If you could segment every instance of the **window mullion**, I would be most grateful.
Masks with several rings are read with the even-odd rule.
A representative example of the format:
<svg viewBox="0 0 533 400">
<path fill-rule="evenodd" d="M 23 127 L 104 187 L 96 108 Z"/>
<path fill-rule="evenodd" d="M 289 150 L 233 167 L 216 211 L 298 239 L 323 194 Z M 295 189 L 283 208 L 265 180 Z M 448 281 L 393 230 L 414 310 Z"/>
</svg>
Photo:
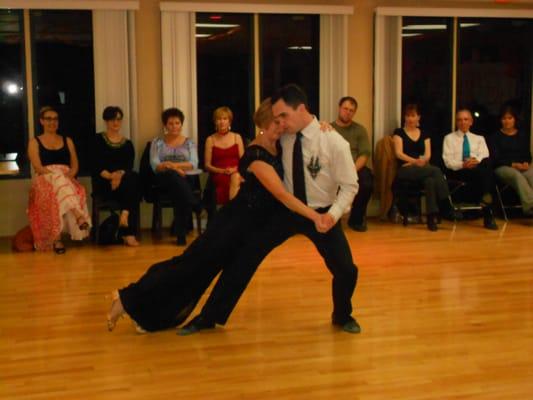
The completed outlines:
<svg viewBox="0 0 533 400">
<path fill-rule="evenodd" d="M 28 109 L 27 115 L 28 133 L 29 137 L 35 136 L 34 104 L 33 98 L 34 96 L 33 85 L 32 62 L 31 36 L 30 13 L 30 9 L 25 9 L 23 12 L 24 42 L 25 64 L 25 76 L 27 111 Z"/>
<path fill-rule="evenodd" d="M 259 30 L 260 29 L 259 14 L 255 13 L 253 16 L 253 40 L 254 54 L 253 58 L 254 68 L 254 109 L 258 108 L 261 102 L 261 84 L 260 63 L 261 59 Z"/>
<path fill-rule="evenodd" d="M 451 98 L 452 102 L 451 113 L 451 123 L 452 131 L 455 130 L 455 114 L 457 106 L 457 79 L 458 57 L 458 18 L 453 16 L 452 52 L 452 94 Z"/>
</svg>

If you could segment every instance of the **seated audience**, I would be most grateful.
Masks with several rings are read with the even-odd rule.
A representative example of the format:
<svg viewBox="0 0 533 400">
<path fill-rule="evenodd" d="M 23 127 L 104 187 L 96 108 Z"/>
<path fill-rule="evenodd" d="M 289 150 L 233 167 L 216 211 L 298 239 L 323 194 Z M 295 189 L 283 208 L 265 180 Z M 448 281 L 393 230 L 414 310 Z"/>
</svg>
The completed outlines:
<svg viewBox="0 0 533 400">
<path fill-rule="evenodd" d="M 238 169 L 238 163 L 244 152 L 244 148 L 243 141 L 240 135 L 231 131 L 231 125 L 233 118 L 233 112 L 227 107 L 219 107 L 214 111 L 213 116 L 216 131 L 206 139 L 205 148 L 205 157 L 204 164 L 206 169 L 210 174 L 210 178 L 214 191 L 213 195 L 214 199 L 210 199 L 213 204 L 223 205 L 236 196 L 239 189 L 241 179 Z"/>
<path fill-rule="evenodd" d="M 529 144 L 529 135 L 523 130 L 518 128 L 518 116 L 512 107 L 505 107 L 500 115 L 502 127 L 491 138 L 491 155 L 494 162 L 496 176 L 502 182 L 511 186 L 519 196 L 524 214 L 529 215 L 533 215 L 533 168 L 531 165 L 531 154 Z"/>
<path fill-rule="evenodd" d="M 103 110 L 103 118 L 106 124 L 106 131 L 95 135 L 92 151 L 93 163 L 92 174 L 93 192 L 105 199 L 112 199 L 118 202 L 121 210 L 119 220 L 120 233 L 125 244 L 129 246 L 139 246 L 135 235 L 138 230 L 138 218 L 140 198 L 140 187 L 138 174 L 133 170 L 135 154 L 134 146 L 130 140 L 121 135 L 120 131 L 123 117 L 123 112 L 119 107 L 109 106 Z"/>
<path fill-rule="evenodd" d="M 155 138 L 151 143 L 150 154 L 150 163 L 155 175 L 157 185 L 169 194 L 173 202 L 175 225 L 178 245 L 185 245 L 189 218 L 193 209 L 197 210 L 200 206 L 200 200 L 194 195 L 192 185 L 187 178 L 187 172 L 198 168 L 198 157 L 196 144 L 191 140 L 182 134 L 182 128 L 184 117 L 182 111 L 176 108 L 170 108 L 163 111 L 162 118 L 165 133 L 164 137 Z"/>
<path fill-rule="evenodd" d="M 58 113 L 54 108 L 47 106 L 40 109 L 40 122 L 44 133 L 31 139 L 28 145 L 28 156 L 37 176 L 32 181 L 29 198 L 28 214 L 36 250 L 48 250 L 52 249 L 58 254 L 64 254 L 66 249 L 61 239 L 61 232 L 68 232 L 72 240 L 82 240 L 88 236 L 91 225 L 86 203 L 86 196 L 84 188 L 77 182 L 76 177 L 78 170 L 78 159 L 73 141 L 69 138 L 58 134 L 59 119 Z"/>
<path fill-rule="evenodd" d="M 456 115 L 456 120 L 457 130 L 445 136 L 443 144 L 443 152 L 442 156 L 446 169 L 446 174 L 449 178 L 459 180 L 467 183 L 470 189 L 470 193 L 473 197 L 475 201 L 480 203 L 483 209 L 484 227 L 488 229 L 494 230 L 498 229 L 492 213 L 491 206 L 493 201 L 492 196 L 494 189 L 494 181 L 493 172 L 489 158 L 489 151 L 483 136 L 477 135 L 469 131 L 473 123 L 473 118 L 469 109 L 460 109 Z"/>
<path fill-rule="evenodd" d="M 405 107 L 404 116 L 404 127 L 396 129 L 393 137 L 396 156 L 398 160 L 398 166 L 396 178 L 399 183 L 419 183 L 424 188 L 425 192 L 427 219 L 427 226 L 430 231 L 436 231 L 439 211 L 445 216 L 453 218 L 453 213 L 449 198 L 449 191 L 447 183 L 441 170 L 437 167 L 429 164 L 431 156 L 431 148 L 430 137 L 419 128 L 419 124 L 421 116 L 418 106 L 414 104 L 409 104 Z"/>
<path fill-rule="evenodd" d="M 347 96 L 340 99 L 337 119 L 331 123 L 332 127 L 338 132 L 349 142 L 352 155 L 358 175 L 359 190 L 354 199 L 348 221 L 348 226 L 355 231 L 363 232 L 367 230 L 366 215 L 367 206 L 371 197 L 373 189 L 373 175 L 371 170 L 366 165 L 371 152 L 371 148 L 366 128 L 353 120 L 358 107 L 356 99 L 352 97 Z"/>
</svg>

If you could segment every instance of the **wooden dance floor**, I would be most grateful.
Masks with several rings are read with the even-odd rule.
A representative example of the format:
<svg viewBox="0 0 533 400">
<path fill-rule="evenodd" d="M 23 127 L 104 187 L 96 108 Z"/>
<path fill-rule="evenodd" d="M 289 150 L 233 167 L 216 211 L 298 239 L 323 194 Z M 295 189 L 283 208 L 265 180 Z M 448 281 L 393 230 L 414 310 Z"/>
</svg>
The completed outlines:
<svg viewBox="0 0 533 400">
<path fill-rule="evenodd" d="M 181 252 L 168 237 L 155 242 L 146 231 L 140 248 L 113 247 L 101 248 L 90 245 L 70 245 L 65 256 L 48 253 L 11 254 L 7 238 L 0 242 L 0 399 L 52 399 L 56 400 L 121 399 L 393 399 L 532 399 L 533 389 L 533 220 L 513 220 L 494 232 L 483 229 L 480 220 L 443 224 L 437 233 L 428 232 L 423 225 L 403 226 L 370 221 L 368 233 L 346 232 L 359 270 L 359 284 L 353 299 L 356 316 L 364 331 L 359 335 L 344 334 L 331 326 L 330 276 L 313 246 L 302 236 L 295 237 L 268 255 L 226 327 L 187 337 L 177 336 L 174 330 L 142 335 L 136 333 L 129 319 L 121 320 L 113 333 L 107 333 L 105 319 L 111 290 L 137 279 L 150 264 Z"/>
</svg>

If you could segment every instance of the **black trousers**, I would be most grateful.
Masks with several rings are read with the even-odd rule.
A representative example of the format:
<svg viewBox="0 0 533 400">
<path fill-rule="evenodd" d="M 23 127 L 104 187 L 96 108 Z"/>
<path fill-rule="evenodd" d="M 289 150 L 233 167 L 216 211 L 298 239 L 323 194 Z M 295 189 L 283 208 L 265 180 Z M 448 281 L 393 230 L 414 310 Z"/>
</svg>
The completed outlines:
<svg viewBox="0 0 533 400">
<path fill-rule="evenodd" d="M 128 223 L 128 227 L 122 230 L 123 234 L 127 236 L 132 235 L 136 235 L 139 229 L 138 224 L 140 208 L 141 193 L 140 186 L 140 181 L 138 173 L 134 171 L 127 171 L 122 177 L 120 185 L 115 190 L 111 190 L 110 182 L 102 178 L 95 182 L 95 188 L 93 189 L 97 195 L 101 196 L 105 199 L 110 199 L 118 202 L 120 206 L 121 210 L 126 210 L 129 212 Z"/>
<path fill-rule="evenodd" d="M 185 235 L 187 231 L 188 223 L 193 207 L 197 207 L 199 203 L 199 199 L 194 195 L 192 185 L 187 176 L 183 177 L 179 175 L 176 171 L 170 170 L 155 174 L 155 177 L 157 185 L 170 196 L 173 205 L 176 231 L 177 235 Z"/>
<path fill-rule="evenodd" d="M 358 172 L 358 177 L 359 189 L 353 201 L 352 207 L 348 222 L 353 225 L 353 224 L 358 225 L 363 223 L 363 218 L 365 217 L 368 204 L 372 194 L 374 185 L 373 181 L 374 177 L 371 170 L 367 167 L 363 167 Z"/>
<path fill-rule="evenodd" d="M 399 167 L 396 178 L 401 188 L 403 184 L 418 183 L 425 189 L 426 208 L 427 214 L 435 214 L 441 211 L 447 210 L 439 210 L 439 204 L 448 199 L 449 195 L 449 189 L 446 181 L 440 168 L 431 165 L 427 165 L 422 167 L 416 166 Z M 405 190 L 400 189 L 398 195 L 402 204 L 405 204 L 408 193 L 405 193 Z"/>
<path fill-rule="evenodd" d="M 467 169 L 461 169 L 456 171 L 450 170 L 445 171 L 448 178 L 455 179 L 466 182 L 469 185 L 464 189 L 468 190 L 466 196 L 468 201 L 469 200 L 477 202 L 481 202 L 483 195 L 492 193 L 495 189 L 494 173 L 489 159 L 485 157 L 475 168 Z"/>
<path fill-rule="evenodd" d="M 235 255 L 232 262 L 225 266 L 215 286 L 200 314 L 206 319 L 221 324 L 225 324 L 230 315 L 259 265 L 268 254 L 273 249 L 295 234 L 300 233 L 308 237 L 316 247 L 323 258 L 327 267 L 333 276 L 332 285 L 333 311 L 332 318 L 335 323 L 343 324 L 351 320 L 352 307 L 351 298 L 355 289 L 358 275 L 358 270 L 352 259 L 351 251 L 339 221 L 331 230 L 324 234 L 317 232 L 312 222 L 283 208 L 280 213 L 276 214 L 266 226 L 258 231 L 249 233 L 243 247 Z"/>
</svg>

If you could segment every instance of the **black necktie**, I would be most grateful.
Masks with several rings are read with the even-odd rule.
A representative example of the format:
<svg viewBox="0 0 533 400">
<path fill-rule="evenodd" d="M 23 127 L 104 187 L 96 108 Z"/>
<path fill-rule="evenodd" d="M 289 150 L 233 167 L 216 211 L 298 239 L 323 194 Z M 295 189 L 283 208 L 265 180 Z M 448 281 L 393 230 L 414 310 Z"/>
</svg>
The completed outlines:
<svg viewBox="0 0 533 400">
<path fill-rule="evenodd" d="M 293 161 L 292 165 L 293 181 L 293 188 L 295 197 L 296 197 L 304 203 L 307 203 L 305 185 L 304 166 L 302 150 L 301 141 L 302 133 L 298 131 L 294 145 L 293 152 Z"/>
</svg>

